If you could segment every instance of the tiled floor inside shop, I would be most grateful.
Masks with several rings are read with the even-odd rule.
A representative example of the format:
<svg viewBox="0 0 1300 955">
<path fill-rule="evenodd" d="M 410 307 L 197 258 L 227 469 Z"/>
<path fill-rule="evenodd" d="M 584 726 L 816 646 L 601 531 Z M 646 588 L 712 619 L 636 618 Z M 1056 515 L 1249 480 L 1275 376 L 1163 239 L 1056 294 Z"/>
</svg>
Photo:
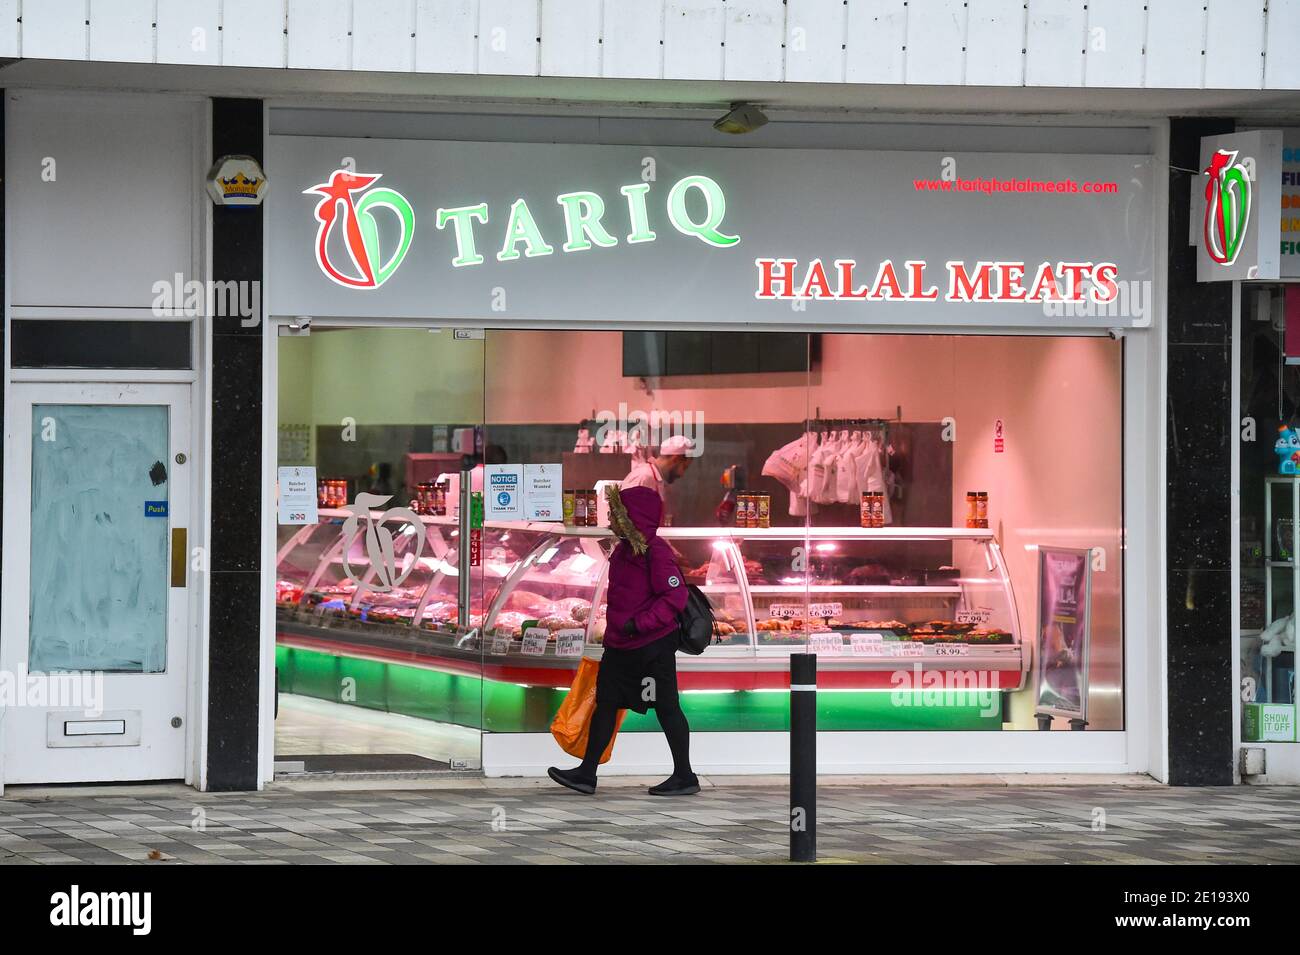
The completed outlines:
<svg viewBox="0 0 1300 955">
<path fill-rule="evenodd" d="M 61 863 L 457 863 L 540 863 L 781 862 L 787 857 L 788 791 L 775 781 L 713 779 L 695 798 L 657 799 L 626 779 L 590 798 L 572 794 L 541 780 L 447 782 L 439 788 L 317 790 L 280 783 L 257 794 L 203 794 L 177 786 L 82 790 L 9 788 L 0 804 L 0 864 Z M 1150 785 L 1026 785 L 824 785 L 819 792 L 818 844 L 820 860 L 877 863 L 1294 863 L 1300 860 L 1300 789 L 1292 787 L 1170 788 Z"/>
</svg>

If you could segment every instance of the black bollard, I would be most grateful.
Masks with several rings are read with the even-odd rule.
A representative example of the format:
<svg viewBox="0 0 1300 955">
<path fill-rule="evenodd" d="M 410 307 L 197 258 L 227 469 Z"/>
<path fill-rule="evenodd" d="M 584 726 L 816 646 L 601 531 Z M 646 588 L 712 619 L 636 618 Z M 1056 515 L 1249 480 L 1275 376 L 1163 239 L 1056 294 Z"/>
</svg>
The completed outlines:
<svg viewBox="0 0 1300 955">
<path fill-rule="evenodd" d="M 816 860 L 816 792 L 817 772 L 816 749 L 816 655 L 804 653 L 791 654 L 790 689 L 790 862 L 812 862 Z"/>
</svg>

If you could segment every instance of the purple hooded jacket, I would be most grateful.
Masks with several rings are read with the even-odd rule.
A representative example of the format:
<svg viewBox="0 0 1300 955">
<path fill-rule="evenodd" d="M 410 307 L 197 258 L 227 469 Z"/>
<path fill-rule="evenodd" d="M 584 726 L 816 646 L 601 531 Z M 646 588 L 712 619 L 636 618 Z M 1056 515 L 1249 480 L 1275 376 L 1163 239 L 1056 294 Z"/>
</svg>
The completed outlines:
<svg viewBox="0 0 1300 955">
<path fill-rule="evenodd" d="M 609 567 L 605 646 L 620 649 L 639 648 L 668 635 L 677 629 L 677 614 L 685 608 L 689 594 L 681 572 L 670 546 L 657 535 L 663 511 L 662 500 L 654 490 L 644 487 L 630 487 L 619 492 L 630 521 L 645 538 L 647 550 L 639 556 L 627 539 L 620 539 L 610 556 Z"/>
</svg>

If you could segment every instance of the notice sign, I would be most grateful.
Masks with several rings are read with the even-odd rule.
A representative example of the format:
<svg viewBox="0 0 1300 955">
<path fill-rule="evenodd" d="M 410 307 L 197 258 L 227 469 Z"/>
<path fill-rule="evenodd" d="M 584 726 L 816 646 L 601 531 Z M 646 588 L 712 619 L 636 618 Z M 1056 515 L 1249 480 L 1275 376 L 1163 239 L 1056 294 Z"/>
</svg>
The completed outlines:
<svg viewBox="0 0 1300 955">
<path fill-rule="evenodd" d="M 1091 591 L 1091 555 L 1088 549 L 1039 547 L 1039 601 L 1037 646 L 1035 656 L 1035 693 L 1037 713 L 1086 720 Z"/>
<path fill-rule="evenodd" d="M 485 516 L 487 520 L 523 520 L 523 497 L 522 493 L 523 473 L 523 465 L 485 465 L 484 500 Z"/>
<path fill-rule="evenodd" d="M 563 517 L 563 496 L 562 465 L 558 464 L 529 464 L 523 466 L 523 479 L 524 519 L 532 521 L 561 521 Z"/>
<path fill-rule="evenodd" d="M 997 419 L 994 428 L 994 453 L 1005 453 L 1005 442 L 1004 423 L 1002 419 Z"/>
<path fill-rule="evenodd" d="M 282 525 L 305 525 L 318 523 L 318 498 L 316 472 L 316 467 L 279 467 L 278 472 L 279 500 L 278 505 L 278 523 Z"/>
</svg>

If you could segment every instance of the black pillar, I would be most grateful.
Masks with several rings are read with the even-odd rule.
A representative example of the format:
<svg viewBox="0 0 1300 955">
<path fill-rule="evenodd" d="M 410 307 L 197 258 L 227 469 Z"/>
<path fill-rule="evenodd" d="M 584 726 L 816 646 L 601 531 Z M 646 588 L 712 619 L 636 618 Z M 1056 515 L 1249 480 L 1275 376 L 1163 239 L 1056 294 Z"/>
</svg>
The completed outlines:
<svg viewBox="0 0 1300 955">
<path fill-rule="evenodd" d="M 1167 500 L 1167 602 L 1169 783 L 1176 785 L 1230 785 L 1233 781 L 1233 709 L 1231 608 L 1234 597 L 1231 584 L 1231 448 L 1238 432 L 1231 419 L 1232 282 L 1197 283 L 1195 247 L 1188 245 L 1191 182 L 1198 179 L 1200 138 L 1234 131 L 1232 120 L 1212 118 L 1173 118 L 1170 132 L 1168 297 Z"/>
<path fill-rule="evenodd" d="M 207 787 L 213 791 L 254 790 L 258 783 L 260 664 L 260 581 L 262 444 L 263 322 L 260 293 L 263 268 L 263 221 L 261 207 L 215 207 L 212 226 L 212 279 L 216 282 L 257 283 L 258 295 L 242 294 L 239 299 L 258 302 L 256 323 L 238 316 L 212 317 L 212 458 L 209 610 Z M 263 161 L 263 103 L 258 99 L 213 99 L 212 157 L 242 153 Z"/>
</svg>

